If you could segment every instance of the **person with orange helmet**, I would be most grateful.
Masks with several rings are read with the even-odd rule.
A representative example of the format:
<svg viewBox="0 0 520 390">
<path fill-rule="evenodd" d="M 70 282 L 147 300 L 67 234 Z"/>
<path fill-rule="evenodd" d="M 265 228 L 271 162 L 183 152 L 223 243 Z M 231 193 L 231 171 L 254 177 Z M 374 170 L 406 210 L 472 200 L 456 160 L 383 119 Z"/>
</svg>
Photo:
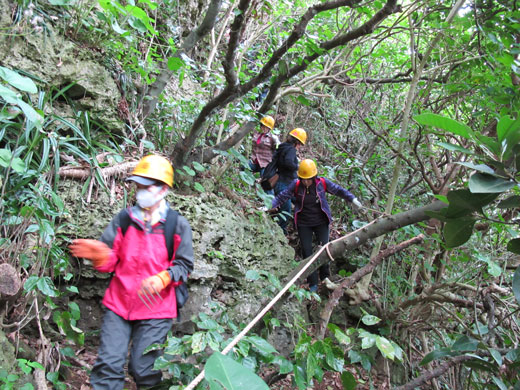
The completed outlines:
<svg viewBox="0 0 520 390">
<path fill-rule="evenodd" d="M 362 208 L 361 204 L 351 192 L 326 178 L 318 176 L 317 166 L 312 159 L 304 159 L 299 165 L 297 173 L 298 179 L 294 179 L 285 190 L 278 194 L 272 202 L 272 209 L 280 208 L 288 200 L 295 196 L 294 220 L 298 233 L 303 260 L 312 254 L 312 244 L 314 234 L 321 246 L 329 242 L 329 230 L 332 219 L 331 212 L 326 197 L 327 193 L 338 196 L 350 202 L 357 208 Z M 320 267 L 318 271 L 313 272 L 308 278 L 309 288 L 313 292 L 317 291 L 319 279 L 323 280 L 330 275 L 329 266 L 327 264 Z"/>
<path fill-rule="evenodd" d="M 285 142 L 280 144 L 273 158 L 277 159 L 277 166 L 279 178 L 274 187 L 274 194 L 276 196 L 285 190 L 293 180 L 297 178 L 298 162 L 297 151 L 304 146 L 307 140 L 307 132 L 302 128 L 296 128 L 290 131 Z M 291 210 L 291 199 L 289 198 L 279 207 L 280 213 L 278 216 L 278 223 L 285 235 L 287 233 L 287 227 Z"/>
<path fill-rule="evenodd" d="M 260 130 L 253 135 L 252 144 L 252 154 L 249 162 L 249 166 L 252 172 L 258 172 L 262 173 L 264 169 L 270 162 L 277 147 L 280 142 L 278 138 L 272 131 L 275 125 L 275 121 L 272 116 L 266 115 L 260 121 Z"/>
<path fill-rule="evenodd" d="M 136 185 L 136 205 L 123 210 L 114 217 L 99 240 L 87 239 L 77 239 L 69 246 L 73 256 L 89 259 L 97 271 L 114 273 L 102 302 L 106 309 L 102 326 L 97 360 L 92 370 L 90 381 L 93 389 L 123 389 L 125 378 L 124 368 L 129 346 L 130 350 L 128 369 L 139 388 L 157 385 L 161 380 L 161 371 L 152 369 L 155 361 L 162 353 L 157 349 L 143 353 L 151 344 L 163 344 L 173 323 L 173 318 L 178 317 L 178 290 L 193 270 L 192 230 L 188 221 L 171 208 L 164 198 L 173 185 L 174 173 L 170 162 L 162 156 L 151 155 L 143 157 L 126 180 Z M 173 236 L 170 240 L 165 236 L 169 230 Z"/>
</svg>

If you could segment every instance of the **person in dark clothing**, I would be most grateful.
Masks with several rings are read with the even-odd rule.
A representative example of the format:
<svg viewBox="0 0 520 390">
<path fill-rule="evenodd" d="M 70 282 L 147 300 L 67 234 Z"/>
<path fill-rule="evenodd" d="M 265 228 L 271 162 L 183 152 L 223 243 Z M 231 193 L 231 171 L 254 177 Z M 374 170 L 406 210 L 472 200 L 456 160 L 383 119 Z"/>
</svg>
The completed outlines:
<svg viewBox="0 0 520 390">
<path fill-rule="evenodd" d="M 326 193 L 338 196 L 352 203 L 357 208 L 362 208 L 361 204 L 352 193 L 326 178 L 318 177 L 316 164 L 311 159 L 305 159 L 299 165 L 297 173 L 299 179 L 292 180 L 288 186 L 273 199 L 272 209 L 280 208 L 285 202 L 295 196 L 296 200 L 294 214 L 294 220 L 298 232 L 303 260 L 312 254 L 312 245 L 313 235 L 315 235 L 321 246 L 329 242 L 329 228 L 332 221 L 330 209 L 326 199 Z M 318 280 L 323 280 L 330 275 L 329 266 L 325 264 L 319 268 L 319 279 L 318 275 L 318 270 L 312 273 L 307 279 L 310 291 L 317 292 Z"/>
<path fill-rule="evenodd" d="M 274 188 L 274 194 L 276 196 L 283 192 L 288 186 L 297 176 L 298 165 L 297 150 L 305 144 L 307 139 L 307 135 L 304 129 L 300 128 L 294 128 L 289 134 L 286 141 L 278 146 L 277 155 L 278 161 L 277 166 L 279 178 Z M 284 234 L 287 234 L 288 217 L 291 212 L 291 197 L 288 197 L 283 204 L 281 204 L 279 208 L 282 215 L 278 215 L 278 223 L 284 232 Z"/>
</svg>

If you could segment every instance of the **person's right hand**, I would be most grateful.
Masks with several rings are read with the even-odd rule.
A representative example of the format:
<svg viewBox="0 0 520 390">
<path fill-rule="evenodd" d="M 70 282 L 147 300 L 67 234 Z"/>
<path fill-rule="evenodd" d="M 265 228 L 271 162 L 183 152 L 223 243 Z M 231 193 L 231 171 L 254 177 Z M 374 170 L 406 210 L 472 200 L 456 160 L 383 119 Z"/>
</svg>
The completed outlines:
<svg viewBox="0 0 520 390">
<path fill-rule="evenodd" d="M 97 240 L 87 239 L 76 239 L 69 247 L 72 255 L 76 257 L 80 257 L 85 258 L 91 260 L 95 268 L 102 266 L 107 262 L 109 258 L 111 253 L 111 249 L 106 244 L 102 242 Z"/>
</svg>

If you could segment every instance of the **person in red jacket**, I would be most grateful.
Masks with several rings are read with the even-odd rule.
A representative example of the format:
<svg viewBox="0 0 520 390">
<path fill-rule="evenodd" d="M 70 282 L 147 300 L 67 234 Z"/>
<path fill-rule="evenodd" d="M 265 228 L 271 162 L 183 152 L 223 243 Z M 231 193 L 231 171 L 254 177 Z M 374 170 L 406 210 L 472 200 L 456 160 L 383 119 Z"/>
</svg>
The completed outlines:
<svg viewBox="0 0 520 390">
<path fill-rule="evenodd" d="M 70 247 L 72 255 L 91 260 L 95 269 L 101 272 L 114 272 L 113 276 L 102 302 L 106 309 L 101 330 L 100 345 L 97 359 L 92 371 L 90 380 L 93 389 L 114 390 L 123 390 L 125 375 L 124 368 L 130 346 L 128 370 L 139 388 L 157 385 L 161 381 L 162 373 L 153 369 L 154 362 L 163 352 L 157 349 L 143 355 L 144 350 L 152 344 L 163 344 L 177 314 L 176 287 L 182 282 L 186 282 L 188 275 L 193 269 L 192 231 L 188 222 L 183 216 L 178 215 L 173 240 L 173 255 L 170 260 L 164 236 L 165 222 L 170 207 L 164 198 L 173 184 L 173 168 L 167 159 L 157 155 L 150 155 L 141 159 L 127 181 L 135 182 L 137 205 L 126 209 L 131 222 L 126 227 L 121 212 L 114 217 L 99 240 L 85 239 L 74 240 Z"/>
</svg>

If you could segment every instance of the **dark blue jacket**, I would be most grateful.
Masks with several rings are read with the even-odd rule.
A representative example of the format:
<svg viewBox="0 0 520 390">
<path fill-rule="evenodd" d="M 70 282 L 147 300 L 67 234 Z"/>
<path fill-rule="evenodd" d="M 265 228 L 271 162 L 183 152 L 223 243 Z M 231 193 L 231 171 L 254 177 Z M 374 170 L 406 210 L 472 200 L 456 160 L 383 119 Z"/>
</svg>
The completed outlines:
<svg viewBox="0 0 520 390">
<path fill-rule="evenodd" d="M 329 224 L 332 222 L 332 218 L 329 205 L 326 199 L 326 193 L 338 196 L 350 202 L 351 202 L 356 198 L 353 194 L 339 185 L 334 183 L 326 178 L 322 178 L 325 180 L 326 190 L 323 186 L 322 181 L 318 178 L 316 178 L 316 189 L 322 211 L 328 216 Z M 294 216 L 295 224 L 297 227 L 297 218 L 298 214 L 302 209 L 304 202 L 303 202 L 305 195 L 305 187 L 301 182 L 298 186 L 297 193 L 295 194 L 296 185 L 299 179 L 292 181 L 289 186 L 275 197 L 272 203 L 272 208 L 277 208 L 286 202 L 290 198 L 296 196 Z"/>
<path fill-rule="evenodd" d="M 278 160 L 277 161 L 277 166 L 280 182 L 288 183 L 297 178 L 298 162 L 296 153 L 296 149 L 292 143 L 284 142 L 278 146 L 276 152 Z"/>
</svg>

